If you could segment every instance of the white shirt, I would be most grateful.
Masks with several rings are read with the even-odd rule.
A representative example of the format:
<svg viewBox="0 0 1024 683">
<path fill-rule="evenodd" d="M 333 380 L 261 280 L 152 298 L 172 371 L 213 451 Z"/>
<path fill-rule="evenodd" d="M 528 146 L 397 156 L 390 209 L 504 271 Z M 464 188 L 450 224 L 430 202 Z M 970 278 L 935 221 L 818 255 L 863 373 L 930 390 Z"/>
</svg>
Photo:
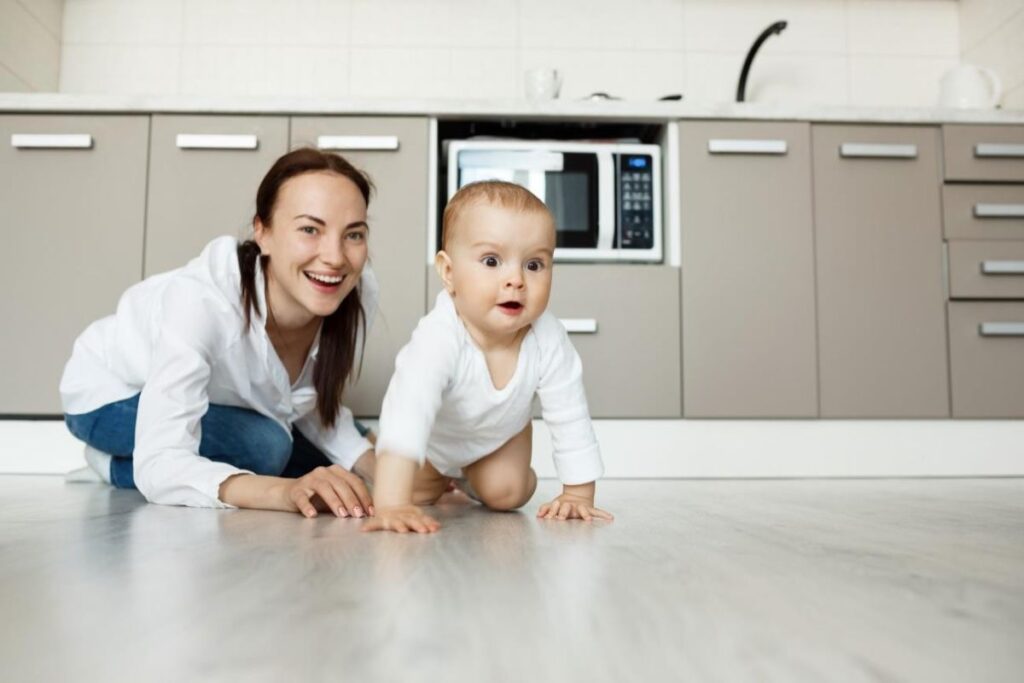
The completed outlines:
<svg viewBox="0 0 1024 683">
<path fill-rule="evenodd" d="M 458 477 L 462 468 L 491 453 L 524 429 L 531 418 L 533 396 L 540 397 L 543 418 L 551 431 L 556 470 L 563 484 L 582 484 L 597 480 L 603 473 L 603 465 L 587 407 L 580 360 L 562 324 L 550 313 L 541 314 L 522 341 L 515 373 L 503 389 L 495 389 L 483 353 L 472 339 L 458 315 L 450 296 L 442 290 L 432 311 L 421 319 L 410 341 L 397 355 L 395 371 L 385 396 L 380 417 L 377 453 L 388 452 L 415 459 L 421 465 L 426 457 L 442 475 Z"/>
<path fill-rule="evenodd" d="M 259 313 L 253 312 L 250 328 L 246 330 L 236 249 L 238 242 L 232 237 L 220 237 L 209 243 L 199 256 L 180 269 L 152 276 L 128 289 L 120 299 L 116 313 L 91 324 L 76 341 L 59 386 L 65 414 L 82 414 L 140 393 L 135 436 L 134 476 L 137 487 L 150 502 L 201 507 L 233 507 L 218 500 L 219 485 L 228 477 L 246 471 L 198 456 L 201 433 L 200 421 L 210 403 L 247 408 L 273 419 L 290 435 L 293 424 L 332 461 L 349 470 L 361 454 L 373 446 L 356 431 L 351 412 L 342 406 L 332 430 L 323 427 L 317 414 L 313 370 L 319 347 L 319 333 L 297 381 L 293 386 L 265 330 L 266 308 L 263 271 L 257 259 L 255 281 Z M 376 310 L 379 292 L 372 270 L 366 265 L 358 286 L 368 325 Z"/>
</svg>

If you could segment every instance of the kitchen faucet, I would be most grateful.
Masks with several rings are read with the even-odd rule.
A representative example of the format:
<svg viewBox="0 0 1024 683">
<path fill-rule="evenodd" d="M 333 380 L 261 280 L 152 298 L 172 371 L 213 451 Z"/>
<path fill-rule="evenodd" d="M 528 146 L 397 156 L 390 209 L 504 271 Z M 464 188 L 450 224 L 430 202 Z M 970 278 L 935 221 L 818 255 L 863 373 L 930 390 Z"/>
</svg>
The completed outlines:
<svg viewBox="0 0 1024 683">
<path fill-rule="evenodd" d="M 736 101 L 741 102 L 745 101 L 745 92 L 748 73 L 754 57 L 764 41 L 773 34 L 780 34 L 787 26 L 787 21 L 778 21 L 767 27 L 758 37 L 752 45 L 746 57 L 740 76 L 737 92 Z"/>
</svg>

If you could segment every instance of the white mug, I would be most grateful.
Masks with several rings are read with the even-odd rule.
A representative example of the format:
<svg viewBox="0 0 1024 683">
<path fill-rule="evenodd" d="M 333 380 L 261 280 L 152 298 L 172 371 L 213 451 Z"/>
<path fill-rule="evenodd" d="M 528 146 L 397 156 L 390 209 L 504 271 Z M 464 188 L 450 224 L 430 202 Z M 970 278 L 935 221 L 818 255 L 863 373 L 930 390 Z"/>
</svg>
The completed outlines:
<svg viewBox="0 0 1024 683">
<path fill-rule="evenodd" d="M 561 86 L 561 76 L 557 69 L 549 67 L 538 67 L 527 70 L 525 76 L 525 90 L 526 98 L 531 101 L 540 101 L 558 98 Z"/>
<path fill-rule="evenodd" d="M 1002 85 L 998 76 L 990 69 L 967 64 L 963 64 L 947 71 L 941 79 L 939 106 L 954 108 L 993 108 L 999 105 L 1002 95 Z"/>
</svg>

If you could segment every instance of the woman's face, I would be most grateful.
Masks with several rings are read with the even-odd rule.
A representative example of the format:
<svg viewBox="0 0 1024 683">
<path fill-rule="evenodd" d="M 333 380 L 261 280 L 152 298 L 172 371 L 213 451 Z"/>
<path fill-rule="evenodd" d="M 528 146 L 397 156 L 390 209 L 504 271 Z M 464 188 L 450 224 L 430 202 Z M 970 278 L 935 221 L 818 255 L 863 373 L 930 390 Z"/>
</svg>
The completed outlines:
<svg viewBox="0 0 1024 683">
<path fill-rule="evenodd" d="M 264 225 L 258 217 L 254 224 L 255 238 L 263 254 L 270 257 L 267 269 L 268 295 L 272 302 L 274 319 L 281 327 L 294 328 L 307 324 L 315 317 L 324 317 L 333 313 L 357 284 L 367 258 L 367 242 L 366 203 L 358 187 L 348 178 L 329 171 L 316 171 L 289 178 L 280 186 L 269 225 Z"/>
</svg>

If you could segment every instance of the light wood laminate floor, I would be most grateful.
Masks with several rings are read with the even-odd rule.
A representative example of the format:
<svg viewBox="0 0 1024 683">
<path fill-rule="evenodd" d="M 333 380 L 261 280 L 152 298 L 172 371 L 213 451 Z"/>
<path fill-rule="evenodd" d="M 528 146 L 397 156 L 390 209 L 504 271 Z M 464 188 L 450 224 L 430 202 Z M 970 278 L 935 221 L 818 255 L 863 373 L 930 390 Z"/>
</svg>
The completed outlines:
<svg viewBox="0 0 1024 683">
<path fill-rule="evenodd" d="M 525 513 L 491 513 L 472 503 L 437 507 L 444 529 L 433 537 L 359 533 L 360 522 L 256 511 L 212 511 L 146 505 L 139 495 L 94 484 L 66 484 L 58 477 L 0 476 L 0 678 L 6 681 L 58 680 L 433 681 L 1024 681 L 1024 479 L 932 480 L 708 480 L 606 481 L 599 484 L 599 502 L 618 516 L 613 524 L 538 522 L 532 515 L 557 485 L 545 480 Z"/>
</svg>

